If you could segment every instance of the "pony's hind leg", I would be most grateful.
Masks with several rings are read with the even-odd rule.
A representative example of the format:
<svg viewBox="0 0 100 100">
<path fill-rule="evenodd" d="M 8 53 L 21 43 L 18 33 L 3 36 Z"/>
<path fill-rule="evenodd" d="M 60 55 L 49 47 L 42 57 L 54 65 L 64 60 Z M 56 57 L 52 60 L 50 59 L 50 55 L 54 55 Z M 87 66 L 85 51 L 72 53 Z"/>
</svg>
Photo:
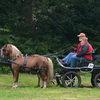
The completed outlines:
<svg viewBox="0 0 100 100">
<path fill-rule="evenodd" d="M 42 80 L 41 86 L 40 87 L 44 89 L 46 88 L 46 82 Z"/>
<path fill-rule="evenodd" d="M 44 80 L 44 87 L 42 88 L 46 88 L 46 82 Z"/>
<path fill-rule="evenodd" d="M 44 83 L 43 79 L 40 87 L 41 88 L 43 88 L 44 84 Z"/>
<path fill-rule="evenodd" d="M 46 72 L 47 71 L 43 72 L 45 71 L 41 72 L 41 74 L 42 82 L 41 87 L 46 88 L 47 77 Z"/>
<path fill-rule="evenodd" d="M 37 74 L 38 78 L 38 85 L 36 86 L 40 86 L 40 76 L 41 75 Z"/>
<path fill-rule="evenodd" d="M 46 82 L 42 80 L 41 86 L 40 87 L 45 89 L 46 87 Z"/>
</svg>

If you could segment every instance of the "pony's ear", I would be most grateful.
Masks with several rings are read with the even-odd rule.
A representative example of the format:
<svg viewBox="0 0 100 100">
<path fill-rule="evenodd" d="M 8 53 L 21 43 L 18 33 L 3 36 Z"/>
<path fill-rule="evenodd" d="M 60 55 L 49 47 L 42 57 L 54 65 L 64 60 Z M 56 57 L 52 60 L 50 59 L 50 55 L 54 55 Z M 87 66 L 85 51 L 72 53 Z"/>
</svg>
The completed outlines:
<svg viewBox="0 0 100 100">
<path fill-rule="evenodd" d="M 5 47 L 7 47 L 7 44 L 5 44 Z"/>
</svg>

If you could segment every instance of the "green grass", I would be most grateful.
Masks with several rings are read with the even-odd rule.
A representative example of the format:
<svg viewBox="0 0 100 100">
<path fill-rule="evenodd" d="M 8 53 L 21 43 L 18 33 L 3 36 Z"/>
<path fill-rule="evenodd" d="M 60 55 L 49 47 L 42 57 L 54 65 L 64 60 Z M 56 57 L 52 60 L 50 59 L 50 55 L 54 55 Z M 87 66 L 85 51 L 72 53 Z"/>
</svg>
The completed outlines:
<svg viewBox="0 0 100 100">
<path fill-rule="evenodd" d="M 57 86 L 56 82 L 55 80 L 55 85 L 54 85 L 50 87 L 45 88 L 47 89 L 43 89 L 39 87 L 37 87 L 37 77 L 36 75 L 24 74 L 20 74 L 19 77 L 19 87 L 15 89 L 12 89 L 13 82 L 13 78 L 12 74 L 0 74 L 0 100 L 99 100 L 100 98 L 100 89 L 92 87 L 91 82 L 91 77 L 90 73 L 88 74 L 86 74 L 80 73 L 81 78 L 82 82 L 81 81 L 81 86 L 77 88 L 65 88 L 62 86 Z"/>
</svg>

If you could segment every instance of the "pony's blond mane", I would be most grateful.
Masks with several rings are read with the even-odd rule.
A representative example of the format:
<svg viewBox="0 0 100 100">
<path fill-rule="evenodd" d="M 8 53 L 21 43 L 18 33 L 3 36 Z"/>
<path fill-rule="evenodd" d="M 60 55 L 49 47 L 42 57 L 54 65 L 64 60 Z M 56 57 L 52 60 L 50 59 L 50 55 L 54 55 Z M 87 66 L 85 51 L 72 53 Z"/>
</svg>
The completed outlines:
<svg viewBox="0 0 100 100">
<path fill-rule="evenodd" d="M 16 47 L 14 45 L 8 44 L 9 45 L 13 46 L 12 47 L 12 55 L 14 58 L 13 59 L 21 54 L 21 51 Z"/>
</svg>

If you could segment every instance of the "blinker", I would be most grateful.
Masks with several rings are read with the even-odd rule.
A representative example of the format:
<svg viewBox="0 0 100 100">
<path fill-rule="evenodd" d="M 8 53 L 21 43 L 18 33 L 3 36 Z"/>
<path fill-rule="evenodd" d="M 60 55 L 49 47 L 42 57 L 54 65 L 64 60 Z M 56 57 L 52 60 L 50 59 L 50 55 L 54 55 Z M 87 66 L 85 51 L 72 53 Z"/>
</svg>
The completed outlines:
<svg viewBox="0 0 100 100">
<path fill-rule="evenodd" d="M 3 52 L 7 51 L 5 50 L 7 49 L 3 49 Z"/>
</svg>

